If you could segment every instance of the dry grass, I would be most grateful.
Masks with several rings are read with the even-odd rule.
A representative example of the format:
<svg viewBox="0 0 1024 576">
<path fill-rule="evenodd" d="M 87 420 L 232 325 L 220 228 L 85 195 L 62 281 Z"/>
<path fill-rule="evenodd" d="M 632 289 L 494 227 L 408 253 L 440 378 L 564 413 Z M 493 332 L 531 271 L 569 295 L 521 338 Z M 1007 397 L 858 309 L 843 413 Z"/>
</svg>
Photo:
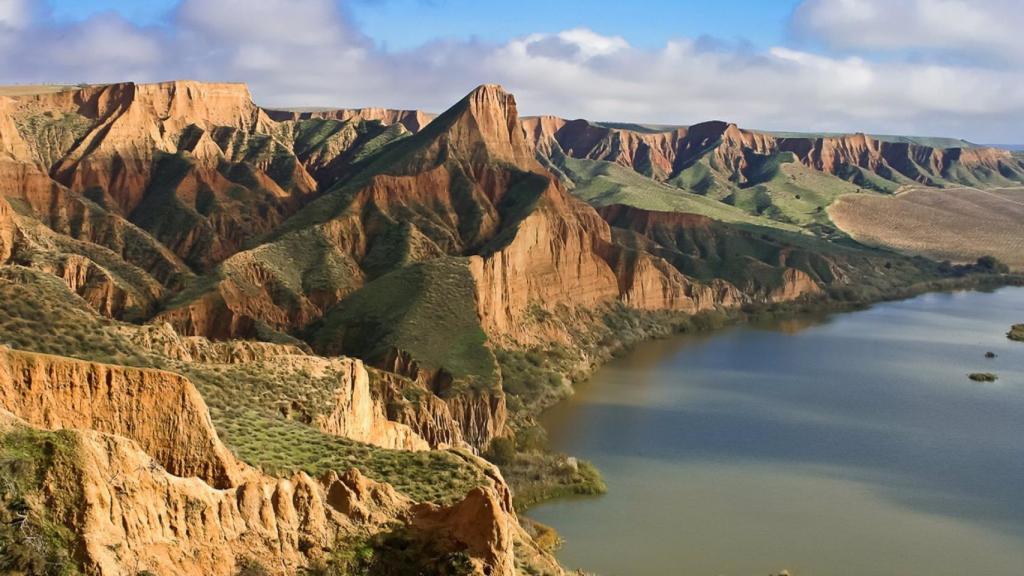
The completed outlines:
<svg viewBox="0 0 1024 576">
<path fill-rule="evenodd" d="M 43 94 L 66 91 L 74 88 L 75 86 L 58 84 L 25 84 L 21 85 L 12 85 L 0 86 L 0 96 L 21 96 Z"/>
<path fill-rule="evenodd" d="M 956 262 L 968 262 L 987 254 L 997 257 L 1016 271 L 1024 270 L 1024 188 L 982 190 L 971 188 L 954 188 L 946 189 L 912 188 L 893 197 L 858 195 L 843 196 L 829 208 L 829 214 L 836 225 L 856 239 L 866 244 L 889 247 L 907 253 Z"/>
</svg>

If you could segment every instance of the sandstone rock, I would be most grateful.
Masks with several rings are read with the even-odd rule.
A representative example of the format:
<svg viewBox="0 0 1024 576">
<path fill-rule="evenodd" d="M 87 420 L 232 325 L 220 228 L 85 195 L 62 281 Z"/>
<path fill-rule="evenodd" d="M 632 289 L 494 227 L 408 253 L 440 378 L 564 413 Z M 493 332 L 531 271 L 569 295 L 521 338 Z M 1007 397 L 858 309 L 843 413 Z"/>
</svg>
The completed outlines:
<svg viewBox="0 0 1024 576">
<path fill-rule="evenodd" d="M 181 376 L 163 371 L 108 365 L 0 348 L 0 406 L 33 426 L 47 429 L 82 428 L 120 435 L 135 440 L 173 475 L 198 477 L 214 486 L 224 488 L 236 485 L 240 481 L 242 466 L 218 439 L 204 402 L 192 384 Z"/>
<path fill-rule="evenodd" d="M 891 181 L 914 181 L 934 186 L 946 178 L 956 181 L 963 177 L 956 169 L 961 168 L 967 172 L 1007 174 L 1011 181 L 1022 181 L 1024 169 L 1009 151 L 983 147 L 968 148 L 958 147 L 944 149 L 910 142 L 883 141 L 864 134 L 825 136 L 777 136 L 767 133 L 740 129 L 734 124 L 719 121 L 702 123 L 687 127 L 669 127 L 647 130 L 599 125 L 583 120 L 568 121 L 552 117 L 525 118 L 523 123 L 537 151 L 550 157 L 556 147 L 570 157 L 613 162 L 662 181 L 669 180 L 698 159 L 706 157 L 721 175 L 738 183 L 746 182 L 750 154 L 769 155 L 781 152 L 792 152 L 801 164 L 824 173 L 846 177 L 857 168 L 865 169 Z M 971 186 L 974 182 L 969 179 L 963 182 Z"/>
<path fill-rule="evenodd" d="M 309 119 L 334 119 L 342 121 L 379 121 L 386 125 L 400 124 L 410 132 L 415 133 L 421 130 L 431 122 L 436 116 L 419 110 L 401 110 L 378 108 L 360 108 L 356 109 L 346 109 L 311 111 L 265 110 L 272 119 L 279 121 L 293 121 Z"/>
</svg>

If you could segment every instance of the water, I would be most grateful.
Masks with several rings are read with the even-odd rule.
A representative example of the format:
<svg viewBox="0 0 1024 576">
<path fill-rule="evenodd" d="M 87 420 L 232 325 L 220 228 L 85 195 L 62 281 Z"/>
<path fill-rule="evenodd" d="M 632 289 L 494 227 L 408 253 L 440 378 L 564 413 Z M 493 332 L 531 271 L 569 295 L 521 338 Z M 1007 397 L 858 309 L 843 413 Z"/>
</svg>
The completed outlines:
<svg viewBox="0 0 1024 576">
<path fill-rule="evenodd" d="M 558 554 L 566 565 L 609 576 L 682 575 L 762 576 L 788 569 L 793 575 L 1016 576 L 1024 575 L 1024 345 L 1004 338 L 1011 324 L 1024 321 L 1024 288 L 1007 288 L 991 293 L 931 294 L 858 312 L 649 343 L 604 367 L 569 400 L 544 415 L 555 448 L 591 460 L 602 470 L 610 490 L 605 497 L 556 501 L 532 509 L 528 515 L 555 527 L 568 542 Z M 997 372 L 1000 381 L 990 384 L 971 383 L 965 375 L 977 371 Z M 995 360 L 984 359 L 986 350 L 999 354 Z"/>
</svg>

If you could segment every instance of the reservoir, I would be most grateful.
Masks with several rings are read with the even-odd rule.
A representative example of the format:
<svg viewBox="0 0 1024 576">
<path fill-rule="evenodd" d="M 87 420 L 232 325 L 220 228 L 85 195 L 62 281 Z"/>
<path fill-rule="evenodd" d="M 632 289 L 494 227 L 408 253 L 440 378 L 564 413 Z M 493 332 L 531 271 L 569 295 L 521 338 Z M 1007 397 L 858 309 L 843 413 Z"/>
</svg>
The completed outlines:
<svg viewBox="0 0 1024 576">
<path fill-rule="evenodd" d="M 609 576 L 765 576 L 787 570 L 795 576 L 961 576 L 965 574 L 1016 576 L 1024 575 L 1024 345 L 1005 338 L 1011 324 L 1024 322 L 1024 288 L 1006 288 L 991 292 L 933 293 L 856 312 L 728 329 L 714 333 L 649 342 L 605 366 L 570 399 L 547 412 L 543 419 L 554 449 L 590 460 L 601 470 L 609 488 L 606 496 L 549 502 L 531 509 L 528 515 L 557 529 L 567 542 L 557 554 L 566 566 Z M 990 371 L 1000 377 L 995 383 L 972 383 L 967 374 Z"/>
</svg>

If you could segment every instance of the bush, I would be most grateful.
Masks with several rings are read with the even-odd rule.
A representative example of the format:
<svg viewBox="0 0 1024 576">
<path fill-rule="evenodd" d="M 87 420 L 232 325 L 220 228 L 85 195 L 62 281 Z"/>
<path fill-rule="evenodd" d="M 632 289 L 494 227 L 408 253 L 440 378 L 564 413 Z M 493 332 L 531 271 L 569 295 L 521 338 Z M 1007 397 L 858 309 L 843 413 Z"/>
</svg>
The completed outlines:
<svg viewBox="0 0 1024 576">
<path fill-rule="evenodd" d="M 994 273 L 1000 273 L 1002 274 L 1009 273 L 1009 266 L 990 254 L 977 259 L 976 266 L 980 271 Z"/>
<path fill-rule="evenodd" d="M 269 576 L 269 573 L 265 567 L 258 561 L 248 557 L 244 557 L 239 560 L 238 565 L 237 576 Z"/>
<path fill-rule="evenodd" d="M 516 453 L 516 444 L 513 438 L 500 437 L 492 440 L 488 449 L 485 455 L 486 459 L 497 465 L 502 466 L 509 464 L 515 459 Z"/>
</svg>

